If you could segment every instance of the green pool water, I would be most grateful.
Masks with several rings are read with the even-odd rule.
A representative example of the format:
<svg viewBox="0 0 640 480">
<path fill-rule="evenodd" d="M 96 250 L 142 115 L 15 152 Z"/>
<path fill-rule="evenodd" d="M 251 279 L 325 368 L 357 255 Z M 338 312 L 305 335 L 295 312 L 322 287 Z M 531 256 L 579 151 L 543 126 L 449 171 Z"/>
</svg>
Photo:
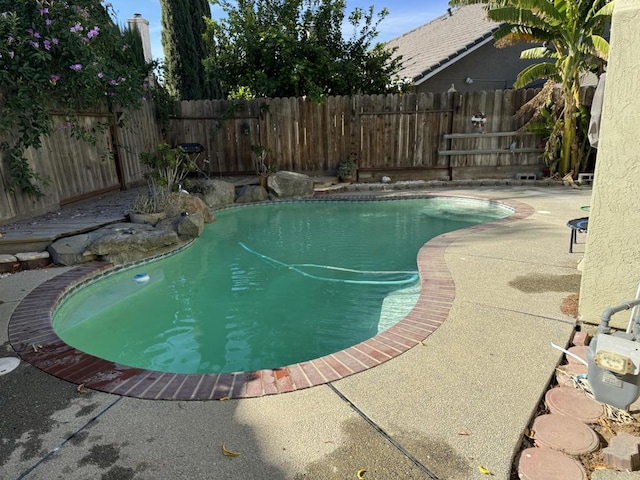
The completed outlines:
<svg viewBox="0 0 640 480">
<path fill-rule="evenodd" d="M 217 211 L 215 222 L 206 226 L 204 233 L 193 245 L 176 254 L 106 276 L 74 291 L 56 310 L 53 321 L 54 330 L 68 344 L 90 354 L 129 366 L 174 373 L 197 373 L 245 371 L 279 367 L 329 354 L 370 338 L 399 321 L 410 311 L 420 294 L 416 262 L 417 252 L 428 240 L 440 234 L 509 215 L 511 210 L 484 202 L 442 197 L 385 201 L 272 203 Z M 148 274 L 149 280 L 139 284 L 134 276 Z"/>
</svg>

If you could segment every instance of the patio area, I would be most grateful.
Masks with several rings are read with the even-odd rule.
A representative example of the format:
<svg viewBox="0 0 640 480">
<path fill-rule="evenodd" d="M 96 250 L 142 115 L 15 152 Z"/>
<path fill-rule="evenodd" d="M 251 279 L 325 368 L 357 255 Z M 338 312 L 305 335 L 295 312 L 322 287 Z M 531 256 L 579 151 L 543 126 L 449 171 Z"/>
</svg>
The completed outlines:
<svg viewBox="0 0 640 480">
<path fill-rule="evenodd" d="M 477 467 L 481 466 L 502 480 L 510 477 L 514 454 L 520 449 L 522 436 L 546 391 L 562 354 L 549 344 L 567 345 L 574 331 L 575 319 L 559 310 L 564 298 L 579 291 L 581 274 L 576 268 L 584 246 L 579 243 L 571 254 L 566 247 L 570 233 L 565 222 L 581 215 L 581 207 L 590 203 L 590 188 L 479 186 L 474 188 L 432 189 L 425 193 L 462 195 L 518 203 L 527 216 L 487 228 L 449 233 L 427 245 L 426 250 L 438 248 L 446 268 L 437 274 L 453 283 L 453 298 L 444 322 L 415 347 L 380 365 L 325 384 L 281 394 L 222 401 L 171 401 L 143 400 L 85 389 L 47 374 L 23 361 L 16 370 L 0 377 L 0 397 L 4 412 L 0 417 L 0 464 L 4 478 L 49 479 L 147 479 L 199 478 L 334 479 L 355 478 L 360 470 L 364 479 L 473 479 L 488 478 Z M 21 272 L 0 278 L 0 356 L 15 356 L 7 336 L 8 320 L 24 298 L 38 286 L 71 269 L 66 267 Z"/>
</svg>

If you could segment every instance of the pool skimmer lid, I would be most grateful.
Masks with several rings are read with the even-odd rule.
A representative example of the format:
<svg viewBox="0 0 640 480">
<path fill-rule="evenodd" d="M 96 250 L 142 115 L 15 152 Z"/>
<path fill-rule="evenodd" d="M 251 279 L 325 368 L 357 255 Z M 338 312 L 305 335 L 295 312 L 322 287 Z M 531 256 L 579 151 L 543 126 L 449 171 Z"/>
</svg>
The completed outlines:
<svg viewBox="0 0 640 480">
<path fill-rule="evenodd" d="M 15 357 L 4 357 L 0 359 L 0 376 L 9 373 L 18 367 L 20 363 L 19 359 Z"/>
</svg>

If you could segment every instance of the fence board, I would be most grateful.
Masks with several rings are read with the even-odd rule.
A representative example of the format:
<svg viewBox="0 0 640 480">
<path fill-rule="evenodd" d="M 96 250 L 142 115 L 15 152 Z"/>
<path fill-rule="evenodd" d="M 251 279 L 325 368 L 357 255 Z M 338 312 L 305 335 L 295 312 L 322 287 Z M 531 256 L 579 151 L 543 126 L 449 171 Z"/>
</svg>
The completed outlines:
<svg viewBox="0 0 640 480">
<path fill-rule="evenodd" d="M 536 166 L 540 164 L 539 137 L 525 135 L 444 137 L 449 134 L 470 134 L 476 131 L 470 120 L 474 112 L 484 112 L 487 118 L 485 132 L 490 133 L 517 131 L 527 119 L 516 121 L 512 118 L 518 109 L 535 95 L 535 90 L 498 90 L 485 92 L 388 95 L 367 95 L 348 97 L 329 97 L 321 105 L 308 98 L 279 98 L 244 100 L 207 100 L 176 103 L 176 115 L 171 119 L 166 140 L 169 144 L 200 143 L 205 146 L 209 172 L 213 176 L 231 173 L 253 173 L 255 168 L 251 145 L 261 145 L 268 150 L 267 163 L 279 169 L 318 174 L 334 174 L 338 163 L 352 155 L 357 158 L 359 171 L 409 171 L 417 178 L 440 178 L 448 172 L 478 171 L 500 167 Z M 139 162 L 139 153 L 153 150 L 161 140 L 153 103 L 148 103 L 139 111 L 127 112 L 125 125 L 116 129 L 114 135 L 108 130 L 98 134 L 95 146 L 70 138 L 68 130 L 58 130 L 43 142 L 43 147 L 37 151 L 26 152 L 26 157 L 36 172 L 52 181 L 44 188 L 45 198 L 36 200 L 8 190 L 9 174 L 5 161 L 0 166 L 0 180 L 4 187 L 0 200 L 0 221 L 49 211 L 66 200 L 82 197 L 123 183 L 129 185 L 143 180 L 145 171 Z M 109 121 L 108 111 L 77 116 L 85 127 L 93 128 L 101 121 Z M 117 178 L 114 144 L 118 142 L 123 178 Z M 505 153 L 515 139 L 516 153 Z M 439 155 L 439 151 L 452 151 L 469 153 Z"/>
</svg>

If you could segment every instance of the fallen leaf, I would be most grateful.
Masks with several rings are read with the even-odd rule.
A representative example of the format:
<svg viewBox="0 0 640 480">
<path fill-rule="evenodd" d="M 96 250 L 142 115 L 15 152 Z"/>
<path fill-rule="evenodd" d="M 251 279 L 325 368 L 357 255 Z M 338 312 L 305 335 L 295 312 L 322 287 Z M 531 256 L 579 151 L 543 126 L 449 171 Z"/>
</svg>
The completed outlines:
<svg viewBox="0 0 640 480">
<path fill-rule="evenodd" d="M 85 388 L 85 384 L 83 383 L 81 384 L 79 384 L 76 389 L 78 393 L 83 394 L 87 393 L 89 391 Z"/>
<path fill-rule="evenodd" d="M 232 457 L 236 457 L 240 456 L 240 453 L 234 452 L 227 449 L 223 443 L 222 448 L 222 452 L 225 456 Z"/>
<path fill-rule="evenodd" d="M 472 432 L 468 430 L 466 430 L 459 432 L 458 435 L 464 436 L 468 436 L 472 434 Z"/>
<path fill-rule="evenodd" d="M 357 472 L 357 478 L 360 480 L 364 479 L 364 475 L 366 472 L 366 470 L 364 469 L 359 469 Z"/>
<path fill-rule="evenodd" d="M 493 474 L 486 468 L 482 466 L 478 466 L 478 471 L 482 474 L 492 476 Z"/>
<path fill-rule="evenodd" d="M 230 400 L 230 397 L 226 396 L 221 398 L 220 397 L 219 401 L 226 401 Z"/>
<path fill-rule="evenodd" d="M 535 431 L 531 430 L 527 428 L 524 432 L 524 435 L 530 439 L 535 439 Z"/>
</svg>

